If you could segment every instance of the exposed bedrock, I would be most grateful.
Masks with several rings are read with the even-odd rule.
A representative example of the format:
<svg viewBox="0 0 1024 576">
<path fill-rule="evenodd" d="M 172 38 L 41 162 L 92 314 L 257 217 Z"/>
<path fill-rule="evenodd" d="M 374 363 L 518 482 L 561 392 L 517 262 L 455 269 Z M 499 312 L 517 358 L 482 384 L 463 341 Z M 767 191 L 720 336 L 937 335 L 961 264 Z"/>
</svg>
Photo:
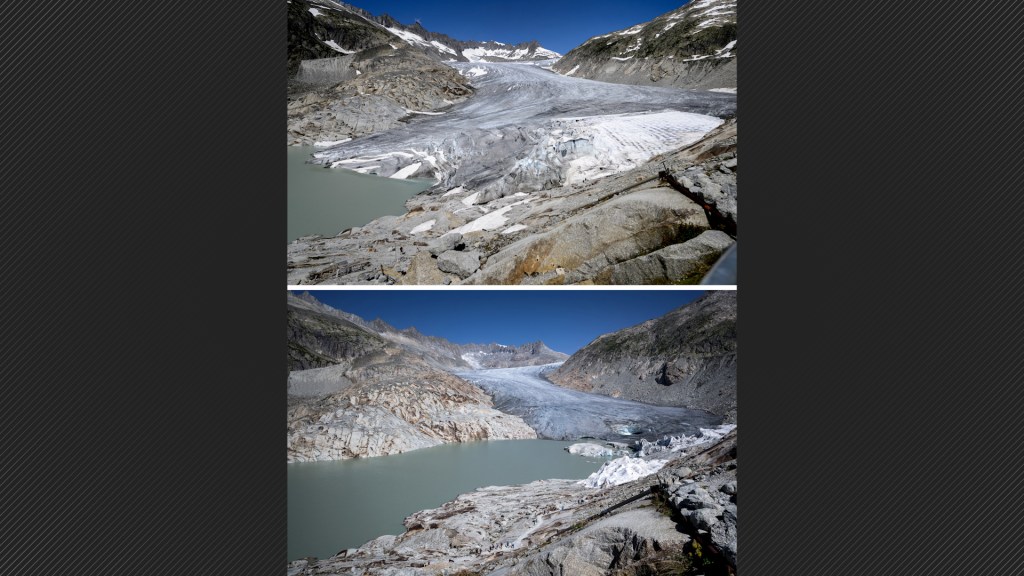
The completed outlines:
<svg viewBox="0 0 1024 576">
<path fill-rule="evenodd" d="M 663 405 L 700 408 L 724 417 L 726 422 L 736 422 L 736 361 L 737 351 L 736 328 L 736 291 L 712 291 L 698 300 L 656 319 L 609 334 L 602 335 L 580 350 L 548 376 L 552 382 L 572 389 Z"/>
<path fill-rule="evenodd" d="M 630 168 L 601 177 L 590 176 L 603 170 L 551 149 L 553 166 L 564 167 L 573 183 L 530 193 L 529 188 L 502 188 L 507 182 L 519 187 L 531 169 L 528 165 L 490 181 L 495 188 L 440 187 L 409 199 L 406 215 L 385 217 L 330 238 L 309 236 L 288 244 L 289 284 L 328 283 L 472 284 L 493 283 L 522 284 L 695 283 L 727 246 L 724 237 L 715 234 L 694 240 L 711 227 L 704 208 L 660 176 L 666 172 L 693 197 L 710 199 L 736 221 L 736 121 L 731 119 L 690 145 L 661 154 Z M 479 269 L 468 276 L 439 268 L 437 257 L 448 250 L 481 252 Z M 626 266 L 629 261 L 693 239 L 695 243 Z M 501 197 L 487 201 L 489 191 L 499 191 Z M 439 167 L 446 162 L 438 155 L 433 157 Z"/>
<path fill-rule="evenodd" d="M 710 444 L 696 446 L 677 455 L 658 472 L 620 485 L 592 490 L 573 480 L 544 480 L 516 486 L 488 486 L 463 494 L 439 507 L 414 513 L 404 520 L 406 531 L 398 535 L 385 535 L 326 559 L 309 558 L 288 563 L 289 576 L 310 576 L 326 574 L 429 576 L 440 574 L 486 574 L 492 576 L 562 576 L 566 575 L 621 576 L 686 573 L 710 560 L 721 569 L 736 567 L 736 433 Z M 696 556 L 694 542 L 700 545 L 701 554 Z"/>
</svg>

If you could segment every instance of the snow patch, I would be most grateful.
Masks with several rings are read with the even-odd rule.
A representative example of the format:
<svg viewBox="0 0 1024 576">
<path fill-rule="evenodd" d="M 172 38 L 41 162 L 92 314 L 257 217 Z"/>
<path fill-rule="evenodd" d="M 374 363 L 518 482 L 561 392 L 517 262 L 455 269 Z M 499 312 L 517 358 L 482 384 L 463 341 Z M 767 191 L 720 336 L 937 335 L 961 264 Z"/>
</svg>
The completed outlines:
<svg viewBox="0 0 1024 576">
<path fill-rule="evenodd" d="M 620 31 L 615 34 L 621 36 L 626 35 L 634 35 L 639 33 L 644 30 L 646 24 L 638 24 L 626 30 Z"/>
<path fill-rule="evenodd" d="M 528 203 L 533 199 L 529 198 L 522 201 L 513 203 L 476 219 L 454 230 L 462 234 L 466 234 L 470 232 L 485 230 L 492 230 L 502 227 L 507 221 L 505 214 L 517 205 Z"/>
<path fill-rule="evenodd" d="M 503 235 L 507 235 L 512 234 L 519 231 L 527 228 L 527 226 L 522 224 L 517 224 L 508 228 L 502 232 Z"/>
<path fill-rule="evenodd" d="M 474 358 L 472 353 L 466 353 L 461 355 L 461 358 L 474 369 L 481 369 L 482 367 L 479 361 Z"/>
<path fill-rule="evenodd" d="M 321 13 L 320 11 L 315 8 L 309 8 L 309 12 L 315 17 L 319 17 Z"/>
<path fill-rule="evenodd" d="M 344 49 L 338 44 L 333 40 L 327 40 L 323 42 L 336 51 L 346 54 L 352 54 L 356 51 L 349 51 Z"/>
<path fill-rule="evenodd" d="M 476 201 L 480 194 L 480 192 L 475 192 L 464 198 L 460 201 L 467 206 L 471 206 Z"/>
<path fill-rule="evenodd" d="M 710 92 L 717 92 L 726 93 L 737 94 L 737 87 L 726 87 L 724 88 L 715 88 L 707 90 Z"/>
<path fill-rule="evenodd" d="M 659 471 L 669 460 L 644 460 L 627 456 L 605 462 L 599 470 L 577 484 L 590 488 L 600 488 L 616 486 L 645 477 Z"/>
<path fill-rule="evenodd" d="M 463 73 L 464 76 L 469 77 L 477 77 L 485 75 L 488 73 L 486 69 L 481 67 L 473 67 Z"/>
<path fill-rule="evenodd" d="M 448 191 L 444 194 L 441 196 L 443 197 L 460 193 L 464 192 L 464 188 L 461 186 L 459 186 Z"/>
<path fill-rule="evenodd" d="M 436 219 L 431 219 L 416 226 L 410 230 L 409 234 L 415 234 L 427 231 L 431 229 L 436 222 Z"/>
</svg>

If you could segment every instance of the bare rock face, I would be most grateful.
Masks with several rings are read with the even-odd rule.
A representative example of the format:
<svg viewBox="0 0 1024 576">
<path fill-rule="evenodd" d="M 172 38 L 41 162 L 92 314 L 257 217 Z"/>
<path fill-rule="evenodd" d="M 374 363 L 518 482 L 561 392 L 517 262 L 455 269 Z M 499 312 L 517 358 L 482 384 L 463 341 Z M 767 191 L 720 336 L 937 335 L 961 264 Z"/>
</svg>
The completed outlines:
<svg viewBox="0 0 1024 576">
<path fill-rule="evenodd" d="M 612 266 L 607 274 L 613 284 L 643 284 L 647 285 L 668 284 L 692 284 L 704 277 L 721 254 L 736 241 L 723 232 L 715 230 L 707 230 L 696 237 L 680 244 L 675 244 Z"/>
<path fill-rule="evenodd" d="M 561 283 L 570 284 L 589 278 L 598 278 L 613 265 L 648 253 L 663 246 L 695 236 L 709 227 L 701 209 L 674 190 L 663 187 L 650 187 L 613 199 L 602 206 L 568 219 L 548 232 L 531 236 L 488 258 L 488 268 L 466 280 L 468 284 Z"/>
<path fill-rule="evenodd" d="M 569 388 L 654 404 L 700 408 L 724 417 L 726 422 L 736 422 L 736 291 L 713 291 L 700 299 L 654 320 L 599 337 L 576 353 L 548 377 L 552 382 Z"/>
<path fill-rule="evenodd" d="M 432 576 L 438 574 L 487 574 L 492 576 L 629 575 L 688 573 L 693 564 L 695 544 L 702 550 L 702 560 L 711 559 L 719 569 L 736 571 L 736 432 L 709 443 L 695 445 L 680 453 L 656 474 L 613 487 L 592 490 L 572 480 L 544 480 L 516 486 L 489 486 L 465 493 L 435 509 L 419 511 L 404 519 L 405 533 L 386 535 L 327 559 L 303 559 L 288 564 L 290 576 L 327 574 Z"/>
<path fill-rule="evenodd" d="M 419 333 L 415 328 L 397 329 L 378 319 L 372 322 L 322 304 L 310 294 L 288 295 L 288 354 L 291 370 L 288 381 L 288 458 L 289 462 L 344 459 L 388 455 L 445 443 L 492 439 L 534 439 L 538 434 L 519 417 L 495 410 L 492 398 L 477 387 L 445 371 L 454 368 L 534 365 L 560 361 L 568 357 L 536 341 L 517 346 L 460 344 Z M 432 261 L 429 253 L 423 250 L 424 259 Z"/>
<path fill-rule="evenodd" d="M 568 53 L 553 65 L 553 70 L 563 74 L 608 82 L 645 85 L 660 85 L 690 88 L 736 88 L 736 31 L 736 0 L 702 0 L 692 2 L 645 23 L 592 38 Z"/>
<path fill-rule="evenodd" d="M 482 254 L 478 251 L 463 251 L 449 250 L 439 255 L 437 259 L 437 266 L 439 270 L 457 275 L 461 278 L 467 277 L 479 269 L 480 261 Z"/>
<path fill-rule="evenodd" d="M 405 358 L 403 367 L 374 365 L 348 371 L 348 378 L 356 383 L 337 393 L 313 402 L 294 402 L 289 407 L 288 462 L 296 462 L 382 456 L 447 443 L 491 439 L 534 439 L 537 434 L 519 418 L 505 414 L 493 408 L 490 398 L 480 390 L 460 379 Z"/>
<path fill-rule="evenodd" d="M 404 216 L 382 218 L 336 237 L 303 240 L 288 245 L 288 284 L 333 283 L 346 284 L 381 283 L 372 279 L 381 268 L 397 270 L 399 284 L 598 284 L 631 283 L 651 276 L 651 283 L 699 283 L 699 268 L 716 257 L 709 250 L 724 243 L 701 240 L 697 262 L 689 250 L 682 256 L 673 251 L 653 256 L 655 264 L 667 267 L 663 275 L 642 260 L 646 272 L 615 266 L 692 239 L 711 227 L 703 208 L 659 176 L 668 173 L 686 190 L 685 185 L 715 201 L 735 220 L 736 190 L 736 121 L 729 120 L 695 143 L 654 158 L 634 168 L 593 180 L 532 192 L 515 192 L 517 184 L 504 176 L 475 189 L 461 186 L 422 193 L 407 202 L 410 212 Z M 436 271 L 437 261 L 429 262 L 418 253 L 425 250 L 436 256 L 457 246 L 447 244 L 458 236 L 465 249 L 481 252 L 480 269 L 467 277 Z M 411 234 L 415 228 L 430 219 L 437 221 L 431 229 Z M 333 262 L 347 262 L 341 271 Z"/>
</svg>

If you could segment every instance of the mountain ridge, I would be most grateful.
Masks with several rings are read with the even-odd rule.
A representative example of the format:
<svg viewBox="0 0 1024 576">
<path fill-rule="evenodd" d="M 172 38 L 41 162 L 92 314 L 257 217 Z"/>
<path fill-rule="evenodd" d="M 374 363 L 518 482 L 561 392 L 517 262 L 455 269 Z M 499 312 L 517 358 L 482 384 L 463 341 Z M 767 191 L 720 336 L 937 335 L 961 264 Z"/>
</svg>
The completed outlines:
<svg viewBox="0 0 1024 576">
<path fill-rule="evenodd" d="M 702 409 L 723 417 L 727 423 L 736 423 L 736 291 L 710 291 L 699 299 L 657 318 L 598 337 L 575 353 L 556 370 L 546 375 L 551 382 L 567 388 L 665 406 L 683 406 Z"/>
<path fill-rule="evenodd" d="M 551 67 L 561 74 L 615 83 L 670 86 L 701 89 L 726 88 L 735 89 L 737 48 L 736 0 L 695 0 L 646 22 L 593 37 L 568 52 Z"/>
<path fill-rule="evenodd" d="M 360 341 L 360 351 L 379 351 L 391 345 L 411 354 L 421 355 L 429 365 L 444 370 L 510 367 L 541 365 L 566 360 L 569 355 L 552 349 L 539 340 L 515 345 L 506 345 L 495 342 L 482 344 L 478 343 L 458 344 L 441 337 L 422 334 L 413 326 L 403 329 L 399 329 L 378 318 L 371 321 L 322 303 L 307 291 L 300 294 L 288 293 L 290 315 L 289 322 L 290 334 L 297 334 L 298 330 L 293 330 L 293 311 L 305 310 L 335 318 L 346 324 L 366 332 L 365 342 L 354 336 L 343 342 Z M 304 346 L 311 354 L 323 359 L 329 359 L 334 351 L 342 354 L 337 362 L 316 365 L 308 362 L 304 363 L 290 353 L 289 362 L 290 369 L 305 369 L 322 367 L 340 362 L 345 356 L 345 350 L 335 338 L 326 335 L 315 344 Z M 294 342 L 291 336 L 288 343 Z"/>
</svg>

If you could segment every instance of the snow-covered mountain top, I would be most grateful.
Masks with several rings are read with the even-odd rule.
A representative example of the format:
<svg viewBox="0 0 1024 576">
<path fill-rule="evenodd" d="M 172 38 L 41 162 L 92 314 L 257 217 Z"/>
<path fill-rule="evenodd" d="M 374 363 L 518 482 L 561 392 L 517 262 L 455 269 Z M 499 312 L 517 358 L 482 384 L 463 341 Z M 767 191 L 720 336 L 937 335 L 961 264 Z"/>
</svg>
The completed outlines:
<svg viewBox="0 0 1024 576">
<path fill-rule="evenodd" d="M 509 48 L 505 47 L 493 48 L 478 47 L 463 50 L 462 54 L 471 62 L 493 61 L 513 61 L 558 58 L 562 55 L 539 46 L 534 49 L 528 48 Z M 499 43 L 492 43 L 499 46 L 506 46 Z"/>
</svg>

